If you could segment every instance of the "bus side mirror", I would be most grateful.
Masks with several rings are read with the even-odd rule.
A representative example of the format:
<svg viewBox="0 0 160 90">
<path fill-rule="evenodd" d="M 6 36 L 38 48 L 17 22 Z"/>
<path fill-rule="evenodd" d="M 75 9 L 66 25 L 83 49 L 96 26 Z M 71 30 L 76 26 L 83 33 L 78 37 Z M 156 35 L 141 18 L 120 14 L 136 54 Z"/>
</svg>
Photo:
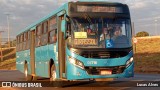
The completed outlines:
<svg viewBox="0 0 160 90">
<path fill-rule="evenodd" d="M 67 24 L 65 20 L 62 20 L 61 25 L 61 31 L 64 32 L 64 39 L 66 36 L 66 32 Z"/>
</svg>

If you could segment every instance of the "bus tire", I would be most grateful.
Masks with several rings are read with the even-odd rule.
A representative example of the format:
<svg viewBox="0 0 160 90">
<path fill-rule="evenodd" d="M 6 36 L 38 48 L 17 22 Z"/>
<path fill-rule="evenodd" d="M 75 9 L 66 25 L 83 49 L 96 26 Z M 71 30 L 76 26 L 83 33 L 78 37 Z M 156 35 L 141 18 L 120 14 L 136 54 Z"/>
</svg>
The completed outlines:
<svg viewBox="0 0 160 90">
<path fill-rule="evenodd" d="M 28 65 L 26 64 L 25 63 L 24 68 L 25 80 L 28 81 L 32 81 L 32 77 L 33 79 L 32 75 L 29 75 L 28 72 Z"/>
<path fill-rule="evenodd" d="M 33 81 L 37 81 L 38 77 L 37 76 L 33 76 L 32 82 Z"/>
<path fill-rule="evenodd" d="M 56 79 L 56 72 L 54 63 L 51 67 L 50 72 L 50 81 L 55 81 Z"/>
</svg>

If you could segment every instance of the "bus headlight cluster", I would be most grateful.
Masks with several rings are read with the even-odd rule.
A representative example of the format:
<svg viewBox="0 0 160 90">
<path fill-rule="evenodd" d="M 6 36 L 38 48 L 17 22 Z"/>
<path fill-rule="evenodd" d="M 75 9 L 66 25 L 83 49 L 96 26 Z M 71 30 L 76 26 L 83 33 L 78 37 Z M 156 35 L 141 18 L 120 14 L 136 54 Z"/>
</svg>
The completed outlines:
<svg viewBox="0 0 160 90">
<path fill-rule="evenodd" d="M 133 57 L 131 57 L 126 63 L 126 69 L 129 65 L 130 67 L 130 65 L 133 61 Z"/>
<path fill-rule="evenodd" d="M 76 58 L 69 57 L 69 59 L 70 63 L 71 63 L 76 66 L 82 69 L 84 69 L 84 65 L 83 62 L 80 61 L 75 59 Z"/>
</svg>

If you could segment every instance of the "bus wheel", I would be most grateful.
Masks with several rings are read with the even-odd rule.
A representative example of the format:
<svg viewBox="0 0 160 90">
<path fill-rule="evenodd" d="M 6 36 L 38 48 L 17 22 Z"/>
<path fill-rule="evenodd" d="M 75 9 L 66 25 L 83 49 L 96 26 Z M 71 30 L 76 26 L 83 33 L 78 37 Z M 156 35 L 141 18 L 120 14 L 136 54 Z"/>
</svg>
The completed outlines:
<svg viewBox="0 0 160 90">
<path fill-rule="evenodd" d="M 51 72 L 50 77 L 50 81 L 55 81 L 57 76 L 56 73 L 55 67 L 56 66 L 52 65 L 50 71 L 51 69 L 50 74 Z"/>
<path fill-rule="evenodd" d="M 28 74 L 28 67 L 26 63 L 24 68 L 25 80 L 27 81 L 31 81 L 32 80 L 32 76 Z"/>
<path fill-rule="evenodd" d="M 35 76 L 32 76 L 32 81 L 37 81 L 37 78 L 39 77 Z"/>
</svg>

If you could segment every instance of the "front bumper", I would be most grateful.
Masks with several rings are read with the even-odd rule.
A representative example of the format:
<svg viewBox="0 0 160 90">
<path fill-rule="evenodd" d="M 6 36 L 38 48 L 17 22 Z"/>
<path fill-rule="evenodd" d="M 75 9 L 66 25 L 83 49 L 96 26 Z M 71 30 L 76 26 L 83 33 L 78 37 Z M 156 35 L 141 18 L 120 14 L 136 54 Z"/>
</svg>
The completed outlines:
<svg viewBox="0 0 160 90">
<path fill-rule="evenodd" d="M 128 65 L 127 69 L 126 67 L 122 73 L 107 75 L 92 75 L 88 74 L 86 70 L 84 69 L 82 69 L 72 64 L 68 61 L 67 62 L 67 79 L 70 80 L 86 79 L 95 78 L 127 78 L 135 76 L 134 75 L 134 62 L 131 63 L 129 67 Z"/>
</svg>

